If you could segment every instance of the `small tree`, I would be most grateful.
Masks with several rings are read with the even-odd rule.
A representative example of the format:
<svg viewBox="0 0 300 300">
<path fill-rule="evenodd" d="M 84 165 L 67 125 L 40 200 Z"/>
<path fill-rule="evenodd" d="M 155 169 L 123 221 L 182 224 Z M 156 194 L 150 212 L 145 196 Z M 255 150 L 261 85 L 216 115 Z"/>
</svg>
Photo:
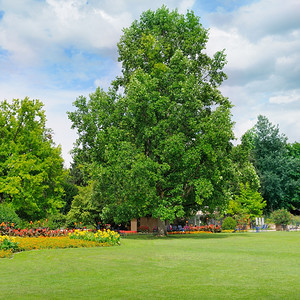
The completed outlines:
<svg viewBox="0 0 300 300">
<path fill-rule="evenodd" d="M 228 217 L 226 218 L 225 218 L 222 224 L 222 229 L 225 230 L 234 230 L 236 228 L 237 224 L 236 219 L 235 221 L 232 217 Z"/>
<path fill-rule="evenodd" d="M 234 199 L 229 202 L 229 207 L 226 213 L 237 216 L 240 219 L 254 219 L 254 218 L 262 215 L 263 209 L 266 205 L 266 201 L 264 201 L 260 193 L 250 188 L 249 182 L 244 185 L 242 183 L 240 186 L 240 191 L 238 195 L 236 195 Z"/>
<path fill-rule="evenodd" d="M 271 221 L 275 223 L 277 225 L 288 225 L 292 220 L 292 215 L 285 209 L 280 209 L 273 212 L 272 211 L 271 217 Z"/>
<path fill-rule="evenodd" d="M 81 223 L 85 225 L 93 225 L 95 228 L 100 219 L 99 216 L 99 212 L 97 211 L 97 207 L 93 202 L 93 196 L 94 182 L 90 182 L 89 186 L 78 187 L 79 192 L 74 198 L 70 209 L 66 217 L 66 225 L 73 228 L 75 223 Z"/>
</svg>

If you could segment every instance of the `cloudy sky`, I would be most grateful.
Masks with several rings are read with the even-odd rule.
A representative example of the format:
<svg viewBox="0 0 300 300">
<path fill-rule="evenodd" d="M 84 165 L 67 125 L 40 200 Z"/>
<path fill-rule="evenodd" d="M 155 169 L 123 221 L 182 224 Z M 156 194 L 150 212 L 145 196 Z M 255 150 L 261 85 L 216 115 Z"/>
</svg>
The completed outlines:
<svg viewBox="0 0 300 300">
<path fill-rule="evenodd" d="M 167 0 L 163 1 L 157 0 L 0 0 L 0 100 L 17 98 L 22 99 L 26 96 L 44 102 L 48 121 L 47 126 L 53 129 L 55 142 L 61 144 L 67 167 L 71 160 L 70 151 L 76 139 L 76 132 L 70 129 L 71 124 L 65 112 L 74 110 L 72 104 L 76 97 L 94 92 L 97 86 L 107 88 L 114 77 L 120 74 L 121 67 L 117 60 L 117 43 L 124 27 L 128 27 L 134 19 L 138 19 L 140 14 L 147 9 L 155 10 L 164 4 L 171 9 L 177 8 L 181 13 L 185 13 L 187 9 L 192 10 L 199 16 L 204 27 L 210 28 L 210 37 L 207 47 L 207 53 L 212 54 L 219 50 L 226 49 L 228 63 L 225 69 L 229 79 L 221 86 L 222 93 L 228 97 L 234 105 L 232 112 L 235 125 L 235 133 L 238 138 L 255 124 L 259 114 L 266 115 L 273 124 L 278 124 L 281 132 L 287 136 L 290 142 L 299 141 L 300 129 L 300 0 Z"/>
</svg>

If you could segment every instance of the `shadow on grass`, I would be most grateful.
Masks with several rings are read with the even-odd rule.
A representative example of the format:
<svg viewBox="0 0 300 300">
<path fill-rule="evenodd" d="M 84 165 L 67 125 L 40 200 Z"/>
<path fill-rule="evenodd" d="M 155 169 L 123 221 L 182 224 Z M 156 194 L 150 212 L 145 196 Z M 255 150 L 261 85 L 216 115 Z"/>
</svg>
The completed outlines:
<svg viewBox="0 0 300 300">
<path fill-rule="evenodd" d="M 121 237 L 125 239 L 140 240 L 155 240 L 159 239 L 163 240 L 163 239 L 167 240 L 178 239 L 222 239 L 232 237 L 251 237 L 252 234 L 246 233 L 215 233 L 211 234 L 177 234 L 164 236 L 160 236 L 153 234 L 144 234 L 126 235 Z"/>
</svg>

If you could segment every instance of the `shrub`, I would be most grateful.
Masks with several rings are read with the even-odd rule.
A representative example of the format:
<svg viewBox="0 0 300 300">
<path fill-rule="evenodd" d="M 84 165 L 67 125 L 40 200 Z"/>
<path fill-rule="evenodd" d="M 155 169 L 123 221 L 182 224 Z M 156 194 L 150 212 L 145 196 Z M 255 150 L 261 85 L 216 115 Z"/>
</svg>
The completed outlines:
<svg viewBox="0 0 300 300">
<path fill-rule="evenodd" d="M 10 251 L 14 252 L 18 250 L 18 243 L 16 242 L 14 237 L 4 236 L 0 236 L 0 250 L 5 250 L 3 251 L 12 250 Z"/>
<path fill-rule="evenodd" d="M 46 227 L 52 230 L 56 230 L 55 229 L 64 227 L 66 222 L 66 216 L 60 213 L 56 213 L 58 214 L 50 215 L 48 217 L 47 222 L 44 223 L 48 225 Z"/>
<path fill-rule="evenodd" d="M 145 232 L 143 233 L 149 232 L 149 227 L 145 225 L 141 225 L 140 227 L 139 225 L 139 231 L 141 232 Z"/>
<path fill-rule="evenodd" d="M 7 223 L 5 222 L 13 223 L 15 227 L 19 227 L 20 226 L 22 221 L 21 220 L 12 207 L 6 204 L 0 204 L 0 225 L 2 222 Z"/>
<path fill-rule="evenodd" d="M 228 217 L 223 220 L 222 229 L 225 230 L 234 230 L 236 228 L 237 224 L 237 223 L 232 217 Z"/>
<path fill-rule="evenodd" d="M 290 223 L 292 219 L 292 215 L 285 209 L 283 208 L 272 212 L 270 217 L 272 221 L 273 222 L 277 225 L 286 225 Z"/>
</svg>

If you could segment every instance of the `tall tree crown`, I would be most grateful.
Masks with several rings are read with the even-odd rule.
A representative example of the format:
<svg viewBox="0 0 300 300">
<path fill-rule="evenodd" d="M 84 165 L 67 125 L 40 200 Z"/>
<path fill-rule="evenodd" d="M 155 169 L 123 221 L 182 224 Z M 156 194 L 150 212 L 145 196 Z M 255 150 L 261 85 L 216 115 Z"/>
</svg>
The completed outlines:
<svg viewBox="0 0 300 300">
<path fill-rule="evenodd" d="M 226 61 L 223 51 L 217 53 L 211 58 L 204 52 L 208 34 L 192 11 L 182 16 L 176 10 L 171 12 L 165 6 L 155 11 L 147 11 L 125 31 L 118 45 L 119 59 L 122 63 L 122 75 L 112 83 L 113 87 L 108 92 L 98 89 L 90 96 L 90 100 L 80 96 L 75 102 L 76 111 L 68 114 L 74 127 L 78 129 L 79 137 L 75 151 L 82 162 L 92 165 L 91 173 L 94 181 L 98 200 L 102 202 L 106 216 L 113 210 L 116 219 L 152 215 L 165 220 L 183 216 L 204 206 L 209 206 L 211 210 L 218 206 L 224 206 L 230 197 L 230 180 L 233 176 L 231 154 L 233 134 L 229 100 L 223 96 L 217 88 L 226 77 L 222 70 Z M 123 94 L 118 94 L 118 88 L 123 88 Z"/>
</svg>

